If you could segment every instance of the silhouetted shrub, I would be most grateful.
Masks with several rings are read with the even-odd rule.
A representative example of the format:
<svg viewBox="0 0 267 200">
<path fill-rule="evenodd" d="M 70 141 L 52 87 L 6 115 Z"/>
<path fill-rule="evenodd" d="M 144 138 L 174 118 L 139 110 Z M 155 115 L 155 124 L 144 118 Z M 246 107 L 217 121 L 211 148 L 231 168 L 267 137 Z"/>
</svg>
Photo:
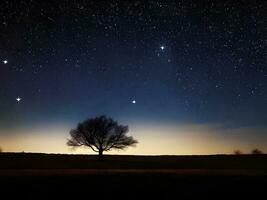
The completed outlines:
<svg viewBox="0 0 267 200">
<path fill-rule="evenodd" d="M 241 155 L 243 153 L 239 150 L 234 150 L 234 154 L 237 155 Z"/>
<path fill-rule="evenodd" d="M 252 150 L 251 153 L 252 154 L 257 155 L 262 154 L 264 153 L 260 150 L 256 148 Z"/>
</svg>

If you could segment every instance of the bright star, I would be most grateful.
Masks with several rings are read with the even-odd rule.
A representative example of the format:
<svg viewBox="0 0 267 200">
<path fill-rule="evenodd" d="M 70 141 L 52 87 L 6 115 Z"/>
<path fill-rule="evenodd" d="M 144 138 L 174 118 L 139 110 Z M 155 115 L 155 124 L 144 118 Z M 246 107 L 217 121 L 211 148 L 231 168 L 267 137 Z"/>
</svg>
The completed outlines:
<svg viewBox="0 0 267 200">
<path fill-rule="evenodd" d="M 133 100 L 132 103 L 135 104 L 136 104 L 136 100 Z"/>
<path fill-rule="evenodd" d="M 162 51 L 163 50 L 165 49 L 165 46 L 162 46 L 160 47 Z"/>
<path fill-rule="evenodd" d="M 3 60 L 3 63 L 6 64 L 9 62 L 7 60 Z"/>
<path fill-rule="evenodd" d="M 21 100 L 20 96 L 19 98 L 18 96 L 16 99 L 17 102 L 20 102 Z"/>
</svg>

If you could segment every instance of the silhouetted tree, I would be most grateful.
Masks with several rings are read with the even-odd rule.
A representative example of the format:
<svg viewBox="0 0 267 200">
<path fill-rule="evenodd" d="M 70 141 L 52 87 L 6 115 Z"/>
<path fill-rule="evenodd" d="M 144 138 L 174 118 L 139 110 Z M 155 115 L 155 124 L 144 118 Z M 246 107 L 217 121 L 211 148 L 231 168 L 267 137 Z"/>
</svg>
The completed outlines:
<svg viewBox="0 0 267 200">
<path fill-rule="evenodd" d="M 243 153 L 239 150 L 234 150 L 234 154 L 237 155 L 241 155 Z"/>
<path fill-rule="evenodd" d="M 108 151 L 112 149 L 124 149 L 129 146 L 135 146 L 138 142 L 130 136 L 125 136 L 128 131 L 128 126 L 120 125 L 115 121 L 111 118 L 104 116 L 100 116 L 98 117 L 92 118 L 78 124 L 76 128 L 71 130 L 70 133 L 71 138 L 67 140 L 67 145 L 74 147 L 86 146 L 91 148 L 94 152 L 98 152 L 100 161 L 102 159 L 104 151 Z"/>
<path fill-rule="evenodd" d="M 260 150 L 256 148 L 252 150 L 251 153 L 252 154 L 257 155 L 262 154 L 264 153 Z"/>
<path fill-rule="evenodd" d="M 0 148 L 0 153 L 3 151 L 1 147 Z"/>
</svg>

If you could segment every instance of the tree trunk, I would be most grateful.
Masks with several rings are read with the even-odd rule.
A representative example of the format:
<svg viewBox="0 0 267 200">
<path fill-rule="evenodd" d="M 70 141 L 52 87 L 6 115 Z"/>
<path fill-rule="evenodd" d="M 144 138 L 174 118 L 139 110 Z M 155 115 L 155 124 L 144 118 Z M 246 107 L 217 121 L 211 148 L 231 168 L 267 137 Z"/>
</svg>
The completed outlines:
<svg viewBox="0 0 267 200">
<path fill-rule="evenodd" d="M 103 150 L 101 149 L 99 149 L 99 153 L 98 158 L 99 160 L 103 160 Z"/>
</svg>

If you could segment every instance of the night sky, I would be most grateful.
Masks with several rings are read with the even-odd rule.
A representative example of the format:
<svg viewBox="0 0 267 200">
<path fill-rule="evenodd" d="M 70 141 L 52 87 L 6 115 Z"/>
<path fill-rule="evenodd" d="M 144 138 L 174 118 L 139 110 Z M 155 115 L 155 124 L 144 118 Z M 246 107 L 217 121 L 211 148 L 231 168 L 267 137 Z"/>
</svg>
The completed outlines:
<svg viewBox="0 0 267 200">
<path fill-rule="evenodd" d="M 69 130 L 75 127 L 77 123 L 89 117 L 105 114 L 129 126 L 131 135 L 140 141 L 137 147 L 125 152 L 112 152 L 131 154 L 202 154 L 231 153 L 235 148 L 247 152 L 256 147 L 267 152 L 267 19 L 267 1 L 129 1 L 125 0 L 109 1 L 45 1 L 23 0 L 19 1 L 3 0 L 0 5 L 0 145 L 4 151 L 20 151 L 66 153 L 92 153 L 87 148 L 73 152 L 65 145 Z"/>
</svg>

